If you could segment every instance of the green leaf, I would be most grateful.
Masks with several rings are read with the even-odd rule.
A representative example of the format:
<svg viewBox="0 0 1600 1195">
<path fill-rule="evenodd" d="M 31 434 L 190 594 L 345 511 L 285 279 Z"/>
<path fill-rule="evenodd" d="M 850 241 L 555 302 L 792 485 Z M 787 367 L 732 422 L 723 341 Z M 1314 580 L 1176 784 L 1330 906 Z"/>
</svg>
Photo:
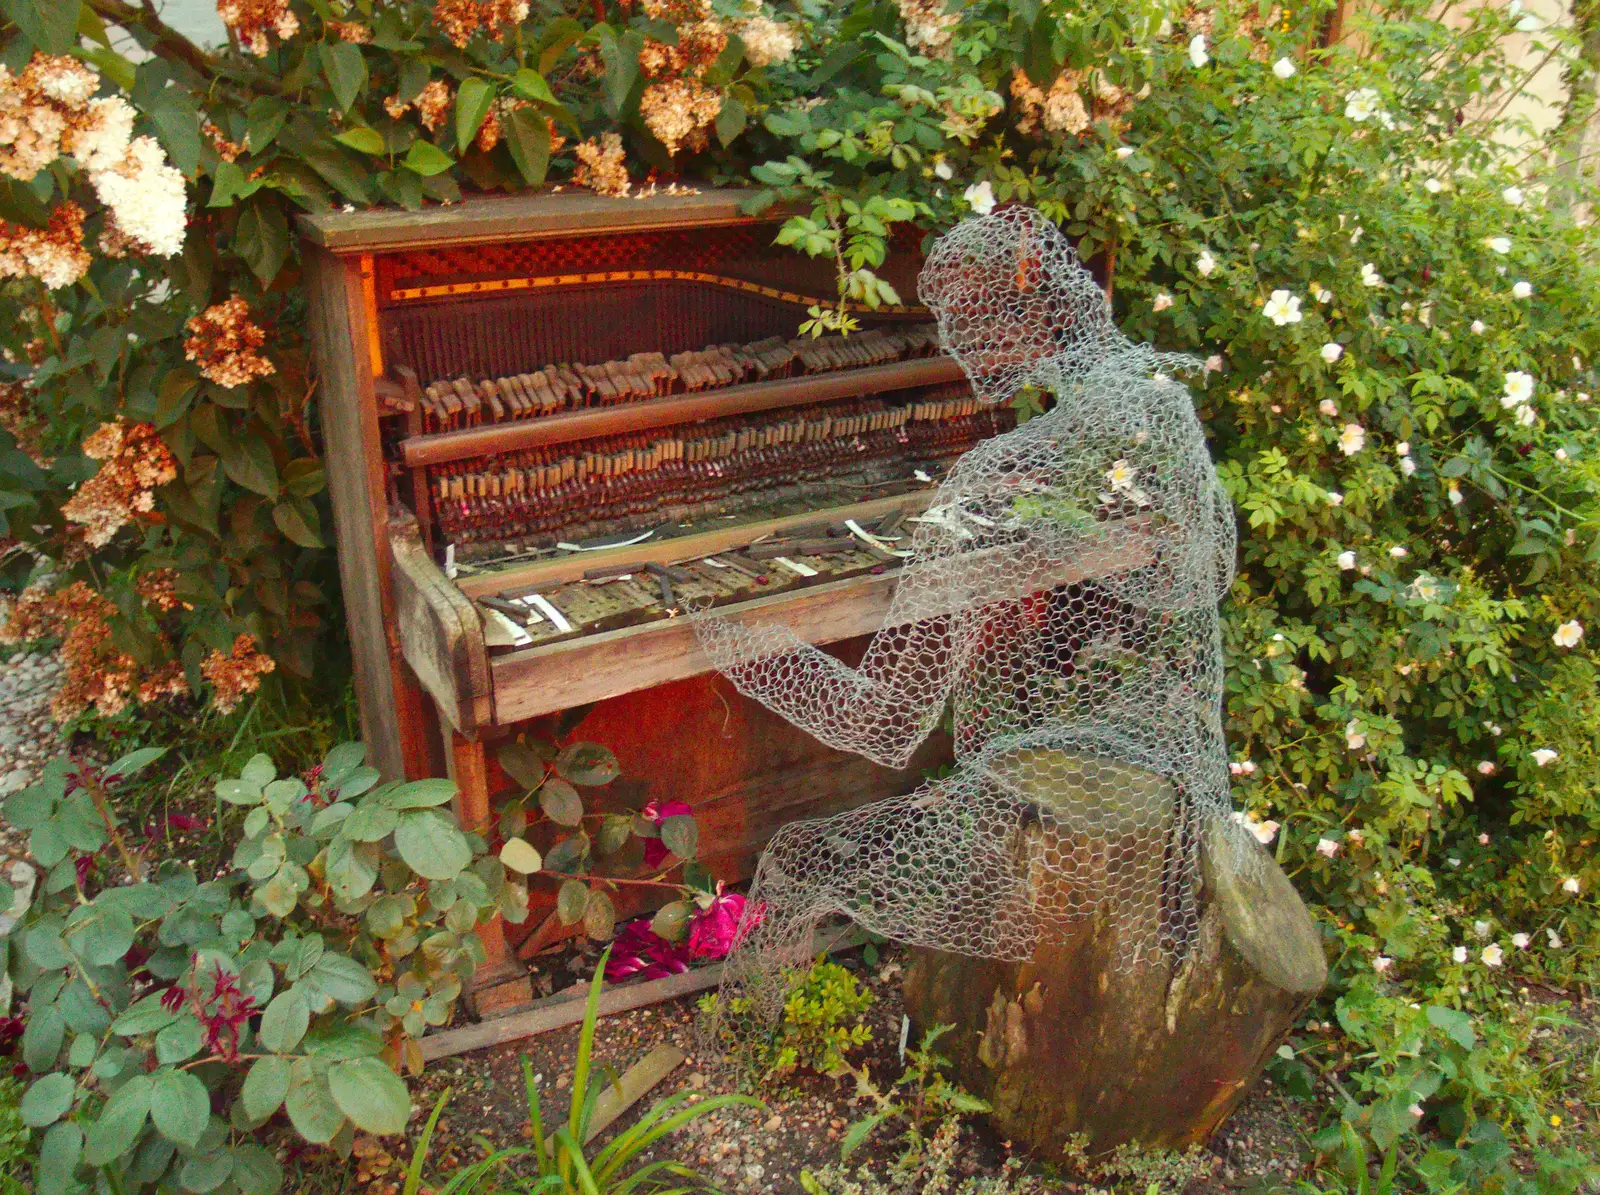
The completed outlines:
<svg viewBox="0 0 1600 1195">
<path fill-rule="evenodd" d="M 589 856 L 591 844 L 587 834 L 580 831 L 568 836 L 545 852 L 545 869 L 564 874 L 575 874 Z"/>
<path fill-rule="evenodd" d="M 253 1122 L 263 1122 L 283 1104 L 289 1088 L 291 1063 L 289 1059 L 272 1054 L 254 1061 L 239 1094 L 247 1114 Z"/>
<path fill-rule="evenodd" d="M 197 1195 L 204 1195 L 222 1185 L 230 1175 L 233 1167 L 233 1155 L 225 1150 L 217 1150 L 212 1152 L 191 1156 L 184 1161 L 180 1171 L 180 1182 L 184 1189 Z"/>
<path fill-rule="evenodd" d="M 651 922 L 651 930 L 658 936 L 669 942 L 683 942 L 687 937 L 694 908 L 690 901 L 672 901 L 657 911 Z"/>
<path fill-rule="evenodd" d="M 660 828 L 661 839 L 664 846 L 674 855 L 681 859 L 693 859 L 697 853 L 698 843 L 698 829 L 694 817 L 687 815 L 679 815 L 664 819 Z"/>
<path fill-rule="evenodd" d="M 367 68 L 362 54 L 357 44 L 342 42 L 322 43 L 317 48 L 322 71 L 333 93 L 339 112 L 348 111 L 367 84 Z"/>
<path fill-rule="evenodd" d="M 464 835 L 445 818 L 432 811 L 415 811 L 404 814 L 395 833 L 395 846 L 401 857 L 412 870 L 425 879 L 450 880 L 471 862 L 472 852 Z"/>
<path fill-rule="evenodd" d="M 37 1195 L 64 1195 L 76 1186 L 73 1180 L 73 1173 L 83 1154 L 84 1133 L 76 1123 L 68 1121 L 54 1125 L 46 1134 L 42 1142 L 34 1173 Z"/>
<path fill-rule="evenodd" d="M 201 1049 L 203 1038 L 202 1028 L 198 1019 L 192 1016 L 186 1016 L 158 1032 L 155 1039 L 157 1061 L 162 1064 L 174 1064 L 185 1061 L 195 1055 Z"/>
<path fill-rule="evenodd" d="M 180 172 L 191 178 L 197 174 L 202 149 L 200 133 L 201 114 L 189 90 L 177 83 L 168 84 L 171 78 L 170 69 L 166 63 L 157 58 L 140 64 L 136 72 L 136 83 L 131 98 L 154 128 L 158 140 Z"/>
<path fill-rule="evenodd" d="M 740 101 L 730 96 L 724 99 L 723 105 L 717 116 L 714 127 L 721 145 L 726 148 L 744 131 L 748 120 L 746 108 Z"/>
<path fill-rule="evenodd" d="M 62 1072 L 56 1072 L 45 1076 L 32 1084 L 23 1096 L 20 1105 L 20 1114 L 24 1123 L 33 1128 L 43 1128 L 58 1121 L 72 1107 L 75 1085 L 72 1075 Z"/>
<path fill-rule="evenodd" d="M 227 476 L 238 485 L 270 499 L 276 499 L 279 492 L 278 476 L 270 447 L 266 441 L 257 437 L 250 437 L 231 445 L 221 458 Z"/>
<path fill-rule="evenodd" d="M 328 1084 L 326 1064 L 316 1065 L 305 1059 L 298 1059 L 292 1065 L 290 1084 L 285 1103 L 291 1122 L 303 1138 L 312 1143 L 323 1144 L 331 1140 L 344 1125 L 346 1117 L 333 1098 Z"/>
<path fill-rule="evenodd" d="M 557 100 L 543 75 L 537 71 L 527 67 L 517 70 L 512 82 L 513 89 L 520 97 L 539 103 L 557 104 Z"/>
<path fill-rule="evenodd" d="M 597 941 L 607 941 L 614 935 L 616 916 L 615 907 L 608 894 L 603 891 L 596 890 L 591 892 L 583 918 L 585 930 L 590 938 Z"/>
<path fill-rule="evenodd" d="M 125 778 L 136 773 L 165 754 L 167 749 L 148 747 L 135 750 L 117 759 L 106 771 L 106 778 L 117 777 Z"/>
<path fill-rule="evenodd" d="M 496 760 L 509 777 L 524 790 L 531 791 L 537 788 L 543 781 L 545 773 L 544 762 L 534 751 L 521 742 L 511 741 L 500 746 L 496 752 Z"/>
<path fill-rule="evenodd" d="M 167 1068 L 154 1072 L 150 1101 L 151 1118 L 156 1128 L 164 1137 L 183 1147 L 192 1147 L 197 1144 L 209 1121 L 210 1113 L 209 1095 L 203 1083 L 191 1072 Z"/>
<path fill-rule="evenodd" d="M 365 164 L 358 164 L 342 149 L 329 141 L 309 146 L 300 152 L 300 158 L 324 180 L 348 200 L 357 203 L 368 203 L 371 197 L 369 173 Z"/>
<path fill-rule="evenodd" d="M 279 97 L 261 95 L 253 99 L 246 110 L 246 144 L 251 153 L 258 154 L 265 150 L 278 135 L 287 119 L 289 111 L 287 104 Z"/>
<path fill-rule="evenodd" d="M 341 832 L 347 838 L 361 842 L 378 841 L 393 833 L 399 822 L 399 813 L 392 807 L 370 801 L 358 807 L 344 820 Z"/>
<path fill-rule="evenodd" d="M 35 48 L 48 54 L 65 55 L 71 52 L 77 39 L 76 35 L 80 17 L 80 0 L 2 0 L 0 10 Z"/>
<path fill-rule="evenodd" d="M 347 1006 L 355 1006 L 371 998 L 377 992 L 377 984 L 369 970 L 357 961 L 346 956 L 329 952 L 322 955 L 311 969 L 309 975 L 329 998 Z"/>
<path fill-rule="evenodd" d="M 378 1135 L 403 1133 L 411 1109 L 411 1100 L 405 1083 L 386 1065 L 376 1058 L 368 1057 L 337 1062 L 329 1069 L 328 1080 L 333 1100 L 358 1129 Z"/>
<path fill-rule="evenodd" d="M 125 909 L 111 907 L 111 902 L 101 900 L 78 908 L 70 919 L 63 938 L 78 957 L 93 966 L 110 966 L 124 957 L 133 944 L 135 933 L 133 919 Z"/>
<path fill-rule="evenodd" d="M 1429 1023 L 1438 1028 L 1464 1049 L 1471 1050 L 1476 1046 L 1476 1037 L 1470 1017 L 1465 1013 L 1440 1005 L 1429 1005 L 1426 1013 Z"/>
<path fill-rule="evenodd" d="M 504 844 L 499 853 L 500 860 L 509 869 L 524 875 L 536 873 L 541 870 L 543 863 L 540 853 L 523 838 L 511 838 Z"/>
<path fill-rule="evenodd" d="M 573 784 L 585 786 L 597 786 L 606 784 L 619 774 L 620 768 L 613 752 L 598 744 L 581 742 L 570 744 L 556 756 L 555 767 L 560 775 Z"/>
<path fill-rule="evenodd" d="M 29 1069 L 37 1073 L 52 1069 L 55 1065 L 65 1037 L 65 1021 L 59 1008 L 54 1003 L 33 1010 L 28 1018 L 21 1040 L 23 1059 Z"/>
<path fill-rule="evenodd" d="M 495 94 L 493 85 L 480 77 L 473 76 L 466 79 L 460 84 L 455 101 L 455 127 L 458 151 L 464 153 L 470 146 L 493 105 Z"/>
<path fill-rule="evenodd" d="M 264 284 L 270 284 L 281 271 L 290 251 L 290 235 L 286 216 L 278 204 L 256 200 L 243 206 L 235 231 L 233 246 L 246 261 L 255 277 Z"/>
<path fill-rule="evenodd" d="M 310 1010 L 304 994 L 297 988 L 292 988 L 277 995 L 267 1007 L 262 1017 L 258 1034 L 261 1043 L 266 1049 L 280 1053 L 288 1052 L 298 1044 L 309 1026 Z"/>
<path fill-rule="evenodd" d="M 401 784 L 390 790 L 385 799 L 386 804 L 398 810 L 434 807 L 448 803 L 454 799 L 459 790 L 456 782 L 446 779 L 424 779 Z"/>
<path fill-rule="evenodd" d="M 430 177 L 441 173 L 451 168 L 455 162 L 446 153 L 430 142 L 419 139 L 411 144 L 402 162 L 405 167 L 424 177 Z"/>
<path fill-rule="evenodd" d="M 140 1074 L 134 1077 L 113 1093 L 101 1110 L 99 1119 L 87 1129 L 82 1161 L 91 1166 L 104 1165 L 127 1154 L 142 1131 L 150 1108 L 154 1084 L 150 1076 Z"/>
<path fill-rule="evenodd" d="M 113 1022 L 111 1028 L 114 1033 L 126 1036 L 136 1036 L 156 1032 L 175 1021 L 179 1015 L 164 1008 L 161 1003 L 163 993 L 157 992 L 143 998 L 122 1012 Z"/>
<path fill-rule="evenodd" d="M 584 816 L 584 807 L 582 799 L 573 786 L 558 777 L 551 777 L 545 781 L 538 794 L 540 807 L 551 820 L 562 826 L 575 827 L 581 824 Z"/>
<path fill-rule="evenodd" d="M 514 163 L 530 188 L 542 186 L 547 176 L 550 154 L 549 127 L 543 115 L 533 108 L 518 108 L 508 112 L 502 120 L 503 137 Z"/>
<path fill-rule="evenodd" d="M 310 1031 L 302 1043 L 302 1048 L 307 1055 L 335 1060 L 378 1056 L 383 1051 L 383 1040 L 376 1031 L 362 1025 L 346 1022 L 317 1027 Z"/>
<path fill-rule="evenodd" d="M 890 1115 L 884 1111 L 867 1117 L 850 1125 L 841 1142 L 841 1161 L 847 1161 L 852 1153 L 861 1146 L 874 1130 Z"/>
<path fill-rule="evenodd" d="M 366 126 L 356 126 L 334 136 L 334 140 L 352 149 L 374 156 L 382 155 L 385 151 L 384 137 L 376 130 Z"/>
<path fill-rule="evenodd" d="M 557 907 L 558 918 L 565 925 L 575 925 L 584 919 L 590 898 L 590 889 L 582 880 L 570 879 L 563 882 L 558 892 Z"/>
<path fill-rule="evenodd" d="M 280 1165 L 269 1151 L 261 1146 L 251 1143 L 233 1146 L 234 1163 L 232 1177 L 242 1195 L 274 1195 L 282 1187 L 283 1177 Z"/>
</svg>

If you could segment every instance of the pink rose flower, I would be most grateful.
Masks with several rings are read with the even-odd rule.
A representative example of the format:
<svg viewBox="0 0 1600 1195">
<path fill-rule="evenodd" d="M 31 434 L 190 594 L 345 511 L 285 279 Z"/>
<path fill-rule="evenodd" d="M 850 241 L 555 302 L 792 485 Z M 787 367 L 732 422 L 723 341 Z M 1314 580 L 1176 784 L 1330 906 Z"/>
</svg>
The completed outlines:
<svg viewBox="0 0 1600 1195">
<path fill-rule="evenodd" d="M 605 969 L 605 980 L 611 984 L 635 976 L 646 981 L 687 971 L 690 959 L 684 949 L 661 938 L 650 928 L 650 918 L 641 918 L 628 923 L 616 937 Z"/>
<path fill-rule="evenodd" d="M 724 894 L 722 885 L 719 881 L 716 894 L 693 915 L 688 941 L 688 953 L 695 958 L 718 959 L 725 957 L 751 929 L 760 922 L 764 914 L 764 908 L 756 909 L 748 925 L 741 928 L 747 905 L 746 896 L 736 893 Z"/>
</svg>

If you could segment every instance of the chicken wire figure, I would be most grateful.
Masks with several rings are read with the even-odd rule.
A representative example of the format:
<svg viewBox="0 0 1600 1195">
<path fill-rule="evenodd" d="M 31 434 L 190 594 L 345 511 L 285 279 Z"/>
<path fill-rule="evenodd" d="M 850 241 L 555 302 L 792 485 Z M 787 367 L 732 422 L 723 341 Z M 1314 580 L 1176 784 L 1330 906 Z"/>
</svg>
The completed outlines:
<svg viewBox="0 0 1600 1195">
<path fill-rule="evenodd" d="M 898 769 L 953 708 L 955 771 L 906 795 L 783 828 L 766 847 L 707 1033 L 712 1048 L 757 1058 L 794 983 L 809 966 L 815 926 L 835 914 L 902 943 L 1018 962 L 1096 913 L 1107 919 L 1113 967 L 1183 956 L 1196 930 L 1201 836 L 1231 833 L 1227 759 L 1221 724 L 1222 664 L 1217 604 L 1231 583 L 1237 532 L 1186 388 L 1171 376 L 1191 363 L 1132 344 L 1115 329 L 1106 299 L 1059 230 L 1032 209 L 1016 207 L 964 221 L 935 244 L 918 281 L 947 351 L 959 361 L 983 402 L 1006 403 L 1028 385 L 1055 395 L 1053 409 L 961 456 L 919 521 L 886 619 L 854 669 L 777 625 L 745 625 L 702 612 L 693 619 L 703 650 L 736 687 L 826 743 Z"/>
</svg>

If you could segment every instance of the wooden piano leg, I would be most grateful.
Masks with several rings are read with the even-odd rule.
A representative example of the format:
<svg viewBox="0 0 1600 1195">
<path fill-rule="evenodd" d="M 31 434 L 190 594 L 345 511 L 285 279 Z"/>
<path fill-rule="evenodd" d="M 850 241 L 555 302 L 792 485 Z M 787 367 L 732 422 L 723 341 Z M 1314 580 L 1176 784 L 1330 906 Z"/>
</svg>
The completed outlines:
<svg viewBox="0 0 1600 1195">
<path fill-rule="evenodd" d="M 467 994 L 470 1009 L 480 1017 L 495 1015 L 532 1002 L 532 987 L 526 971 L 510 949 L 505 936 L 503 920 L 498 914 L 477 929 L 487 956 L 470 981 Z M 482 741 L 472 741 L 449 729 L 451 775 L 459 788 L 454 808 L 462 828 L 485 833 L 489 830 L 491 817 L 485 749 Z"/>
</svg>

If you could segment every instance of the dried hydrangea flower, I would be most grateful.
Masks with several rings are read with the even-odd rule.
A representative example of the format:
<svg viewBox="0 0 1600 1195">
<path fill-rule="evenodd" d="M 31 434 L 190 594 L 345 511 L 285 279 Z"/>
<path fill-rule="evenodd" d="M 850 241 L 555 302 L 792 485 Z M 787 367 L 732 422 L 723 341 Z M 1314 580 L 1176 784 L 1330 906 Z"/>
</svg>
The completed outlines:
<svg viewBox="0 0 1600 1195">
<path fill-rule="evenodd" d="M 946 11 L 945 0 L 898 0 L 898 6 L 906 31 L 907 46 L 913 51 L 931 57 L 943 57 L 948 53 L 955 27 L 961 22 L 960 14 Z"/>
<path fill-rule="evenodd" d="M 22 228 L 0 220 L 0 277 L 34 278 L 51 290 L 71 285 L 83 276 L 91 264 L 91 259 L 82 242 L 84 212 L 76 203 L 64 202 L 53 208 L 45 229 Z"/>
<path fill-rule="evenodd" d="M 723 99 L 721 94 L 688 77 L 653 83 L 645 89 L 640 101 L 640 114 L 645 125 L 670 154 L 675 154 L 687 144 L 694 149 L 696 133 L 701 133 L 714 122 L 722 107 Z"/>
<path fill-rule="evenodd" d="M 103 424 L 82 442 L 83 454 L 102 463 L 100 471 L 83 483 L 61 509 L 64 518 L 85 528 L 84 537 L 89 547 L 100 548 L 138 514 L 148 514 L 154 507 L 153 490 L 177 478 L 176 461 L 151 423 L 127 423 L 119 419 Z"/>
<path fill-rule="evenodd" d="M 343 41 L 354 44 L 371 44 L 373 37 L 372 28 L 367 24 L 357 21 L 347 21 L 331 20 L 326 22 L 326 28 Z"/>
<path fill-rule="evenodd" d="M 421 123 L 430 131 L 435 131 L 443 125 L 454 98 L 454 92 L 446 81 L 437 79 L 429 82 L 419 93 L 415 101 Z"/>
<path fill-rule="evenodd" d="M 197 362 L 202 376 L 220 385 L 232 387 L 274 374 L 275 368 L 271 361 L 256 352 L 265 342 L 265 332 L 250 319 L 250 310 L 245 300 L 236 295 L 221 304 L 213 305 L 187 322 L 186 329 L 190 334 L 185 343 L 186 359 Z"/>
<path fill-rule="evenodd" d="M 754 16 L 739 23 L 738 31 L 745 48 L 745 57 L 751 66 L 760 68 L 787 62 L 792 58 L 799 44 L 799 35 L 791 24 L 762 16 Z"/>
<path fill-rule="evenodd" d="M 592 138 L 578 145 L 574 151 L 579 161 L 572 178 L 576 185 L 589 187 L 598 193 L 614 197 L 627 196 L 631 186 L 624 159 L 624 152 L 620 135 L 614 132 L 607 132 L 597 139 Z"/>
<path fill-rule="evenodd" d="M 242 633 L 236 639 L 229 655 L 214 650 L 201 662 L 200 671 L 213 688 L 212 707 L 223 713 L 231 712 L 243 698 L 259 689 L 261 676 L 274 671 L 276 666 L 273 659 L 259 651 L 252 635 Z"/>
<path fill-rule="evenodd" d="M 268 33 L 275 33 L 280 40 L 289 40 L 299 29 L 299 20 L 290 9 L 288 0 L 218 0 L 217 9 L 220 18 L 246 51 L 258 57 L 266 55 L 270 48 Z"/>
</svg>

